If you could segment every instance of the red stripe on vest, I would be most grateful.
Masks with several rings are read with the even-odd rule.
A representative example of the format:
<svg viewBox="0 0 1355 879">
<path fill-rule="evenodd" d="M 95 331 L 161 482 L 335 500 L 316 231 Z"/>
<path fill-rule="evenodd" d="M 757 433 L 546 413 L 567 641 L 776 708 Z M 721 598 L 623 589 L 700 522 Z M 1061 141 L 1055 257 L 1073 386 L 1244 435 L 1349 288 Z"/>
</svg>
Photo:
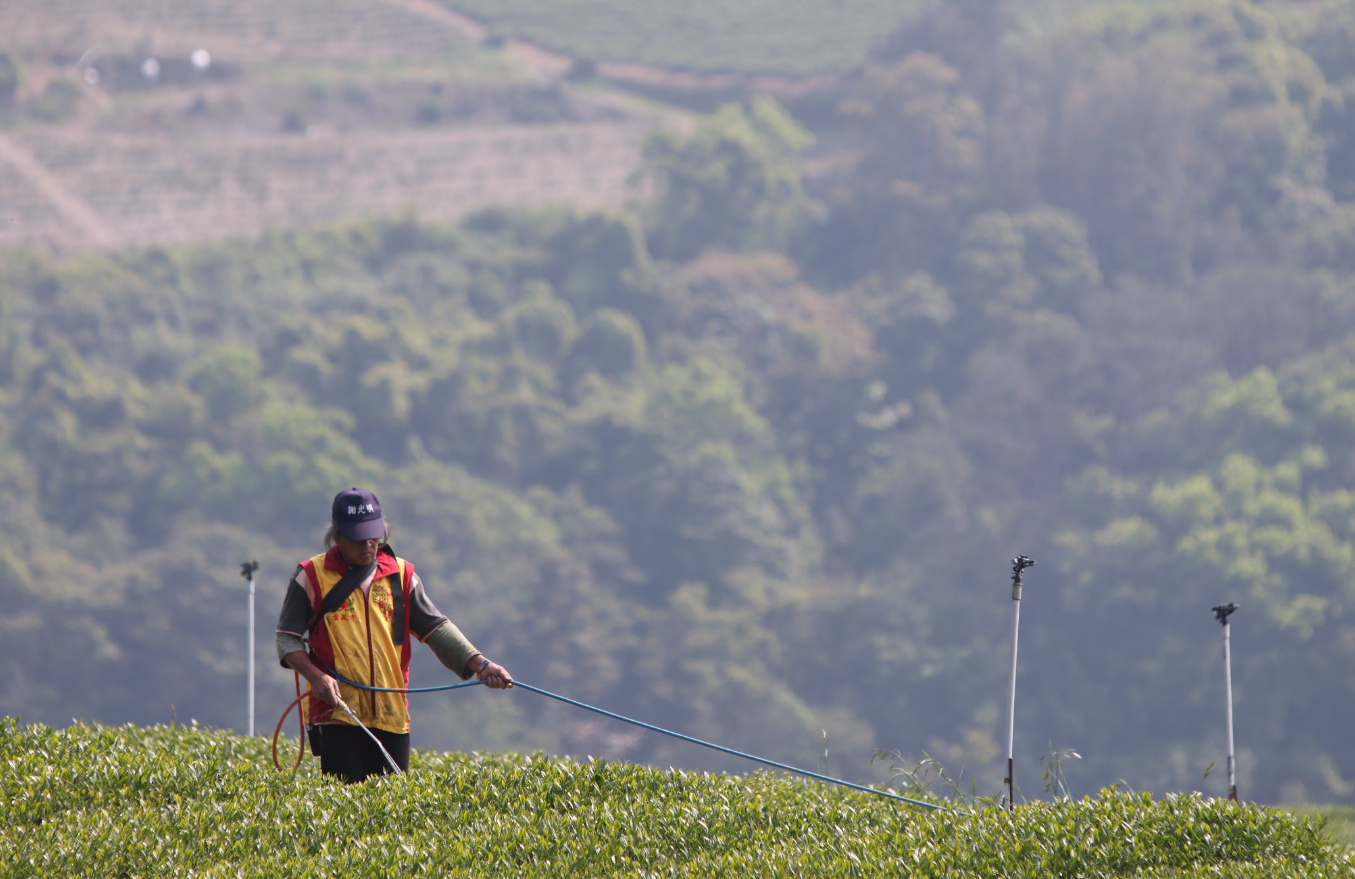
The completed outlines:
<svg viewBox="0 0 1355 879">
<path fill-rule="evenodd" d="M 325 668 L 335 668 L 333 649 L 322 615 L 309 635 L 312 660 Z M 310 694 L 307 699 L 306 723 L 328 723 L 332 718 L 335 708 Z M 312 617 L 320 613 L 322 599 L 318 577 L 312 559 L 307 559 L 300 564 L 307 576 L 310 586 L 310 596 L 312 603 Z"/>
</svg>

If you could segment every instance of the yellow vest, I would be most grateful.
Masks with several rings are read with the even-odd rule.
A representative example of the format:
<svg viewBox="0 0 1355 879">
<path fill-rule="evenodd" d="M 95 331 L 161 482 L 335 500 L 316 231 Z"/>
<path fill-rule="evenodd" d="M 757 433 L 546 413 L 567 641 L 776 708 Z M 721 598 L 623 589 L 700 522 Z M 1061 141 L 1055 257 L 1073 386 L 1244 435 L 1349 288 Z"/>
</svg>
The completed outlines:
<svg viewBox="0 0 1355 879">
<path fill-rule="evenodd" d="M 378 566 L 367 593 L 356 587 L 336 610 L 320 616 L 310 633 L 311 658 L 323 668 L 355 682 L 382 688 L 407 689 L 411 648 L 409 632 L 409 564 L 384 551 L 378 557 Z M 340 682 L 340 696 L 365 726 L 406 734 L 410 727 L 407 696 L 403 693 L 381 693 L 368 691 Z M 301 563 L 306 574 L 313 611 L 319 612 L 325 596 L 349 569 L 336 548 Z M 305 723 L 353 723 L 347 713 L 312 696 L 303 701 Z"/>
</svg>

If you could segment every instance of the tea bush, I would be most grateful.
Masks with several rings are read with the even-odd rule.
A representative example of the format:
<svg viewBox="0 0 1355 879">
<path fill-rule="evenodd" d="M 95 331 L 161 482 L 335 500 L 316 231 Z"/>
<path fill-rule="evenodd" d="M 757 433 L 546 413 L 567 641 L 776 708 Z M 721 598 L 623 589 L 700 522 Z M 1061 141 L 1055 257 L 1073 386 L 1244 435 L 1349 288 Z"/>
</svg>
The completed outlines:
<svg viewBox="0 0 1355 879">
<path fill-rule="evenodd" d="M 265 740 L 194 727 L 114 728 L 79 723 L 63 730 L 0 720 L 0 877 L 124 877 L 147 876 L 274 877 L 413 875 L 458 876 L 1108 876 L 1354 876 L 1355 857 L 1321 836 L 1314 822 L 1260 808 L 1184 795 L 1160 799 L 1108 790 L 1093 799 L 1024 805 L 1013 812 L 949 801 L 944 810 L 908 809 L 884 798 L 763 773 L 746 776 L 714 775 L 536 755 L 444 754 L 415 750 L 410 773 L 349 787 L 319 775 L 310 760 L 296 773 L 274 771 Z"/>
</svg>

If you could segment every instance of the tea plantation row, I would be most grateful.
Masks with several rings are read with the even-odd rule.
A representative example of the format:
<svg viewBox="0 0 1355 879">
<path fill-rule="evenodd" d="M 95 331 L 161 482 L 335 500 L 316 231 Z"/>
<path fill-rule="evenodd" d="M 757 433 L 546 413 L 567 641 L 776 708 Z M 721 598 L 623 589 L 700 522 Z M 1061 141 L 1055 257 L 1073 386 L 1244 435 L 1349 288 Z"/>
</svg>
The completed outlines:
<svg viewBox="0 0 1355 879">
<path fill-rule="evenodd" d="M 80 724 L 61 730 L 0 719 L 0 877 L 210 876 L 227 877 L 426 875 L 441 876 L 948 876 L 1355 877 L 1355 856 L 1324 837 L 1314 822 L 1265 809 L 1190 796 L 1153 797 L 1104 790 L 1096 799 L 1023 805 L 1013 814 L 983 805 L 947 801 L 945 810 L 914 809 L 871 795 L 769 775 L 717 776 L 623 764 L 532 756 L 416 752 L 410 774 L 348 787 L 320 777 L 309 760 L 298 773 L 274 771 L 265 741 L 193 727 L 117 728 Z"/>
</svg>

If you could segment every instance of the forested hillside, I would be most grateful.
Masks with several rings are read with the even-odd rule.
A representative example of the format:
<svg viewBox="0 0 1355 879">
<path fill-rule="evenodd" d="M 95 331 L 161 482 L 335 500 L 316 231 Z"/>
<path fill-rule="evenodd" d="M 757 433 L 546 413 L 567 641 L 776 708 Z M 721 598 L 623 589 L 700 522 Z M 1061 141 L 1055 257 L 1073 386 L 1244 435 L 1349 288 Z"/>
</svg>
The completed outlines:
<svg viewBox="0 0 1355 879">
<path fill-rule="evenodd" d="M 392 542 L 475 643 L 525 681 L 664 726 L 788 762 L 874 781 L 929 755 L 967 790 L 993 794 L 1001 781 L 1011 627 L 1010 558 L 1027 554 L 1016 722 L 1017 780 L 1025 798 L 1044 797 L 1055 758 L 1075 796 L 1116 782 L 1132 790 L 1225 792 L 1222 634 L 1209 609 L 1230 600 L 1239 785 L 1246 800 L 1355 802 L 1355 455 L 1355 3 L 1132 2 L 1086 6 L 983 1 L 928 4 L 877 42 L 859 68 L 812 95 L 783 103 L 753 94 L 644 141 L 641 197 L 613 211 L 482 209 L 456 224 L 378 215 L 314 230 L 68 257 L 16 246 L 0 254 L 0 602 L 0 713 L 44 721 L 244 723 L 245 560 L 260 561 L 260 728 L 290 699 L 292 680 L 272 660 L 272 618 L 295 563 L 317 551 L 330 497 L 352 483 L 375 488 L 394 526 Z M 748 767 L 511 693 L 414 696 L 415 743 L 423 748 L 546 751 L 722 770 Z M 418 657 L 417 683 L 443 680 L 431 656 Z"/>
</svg>

